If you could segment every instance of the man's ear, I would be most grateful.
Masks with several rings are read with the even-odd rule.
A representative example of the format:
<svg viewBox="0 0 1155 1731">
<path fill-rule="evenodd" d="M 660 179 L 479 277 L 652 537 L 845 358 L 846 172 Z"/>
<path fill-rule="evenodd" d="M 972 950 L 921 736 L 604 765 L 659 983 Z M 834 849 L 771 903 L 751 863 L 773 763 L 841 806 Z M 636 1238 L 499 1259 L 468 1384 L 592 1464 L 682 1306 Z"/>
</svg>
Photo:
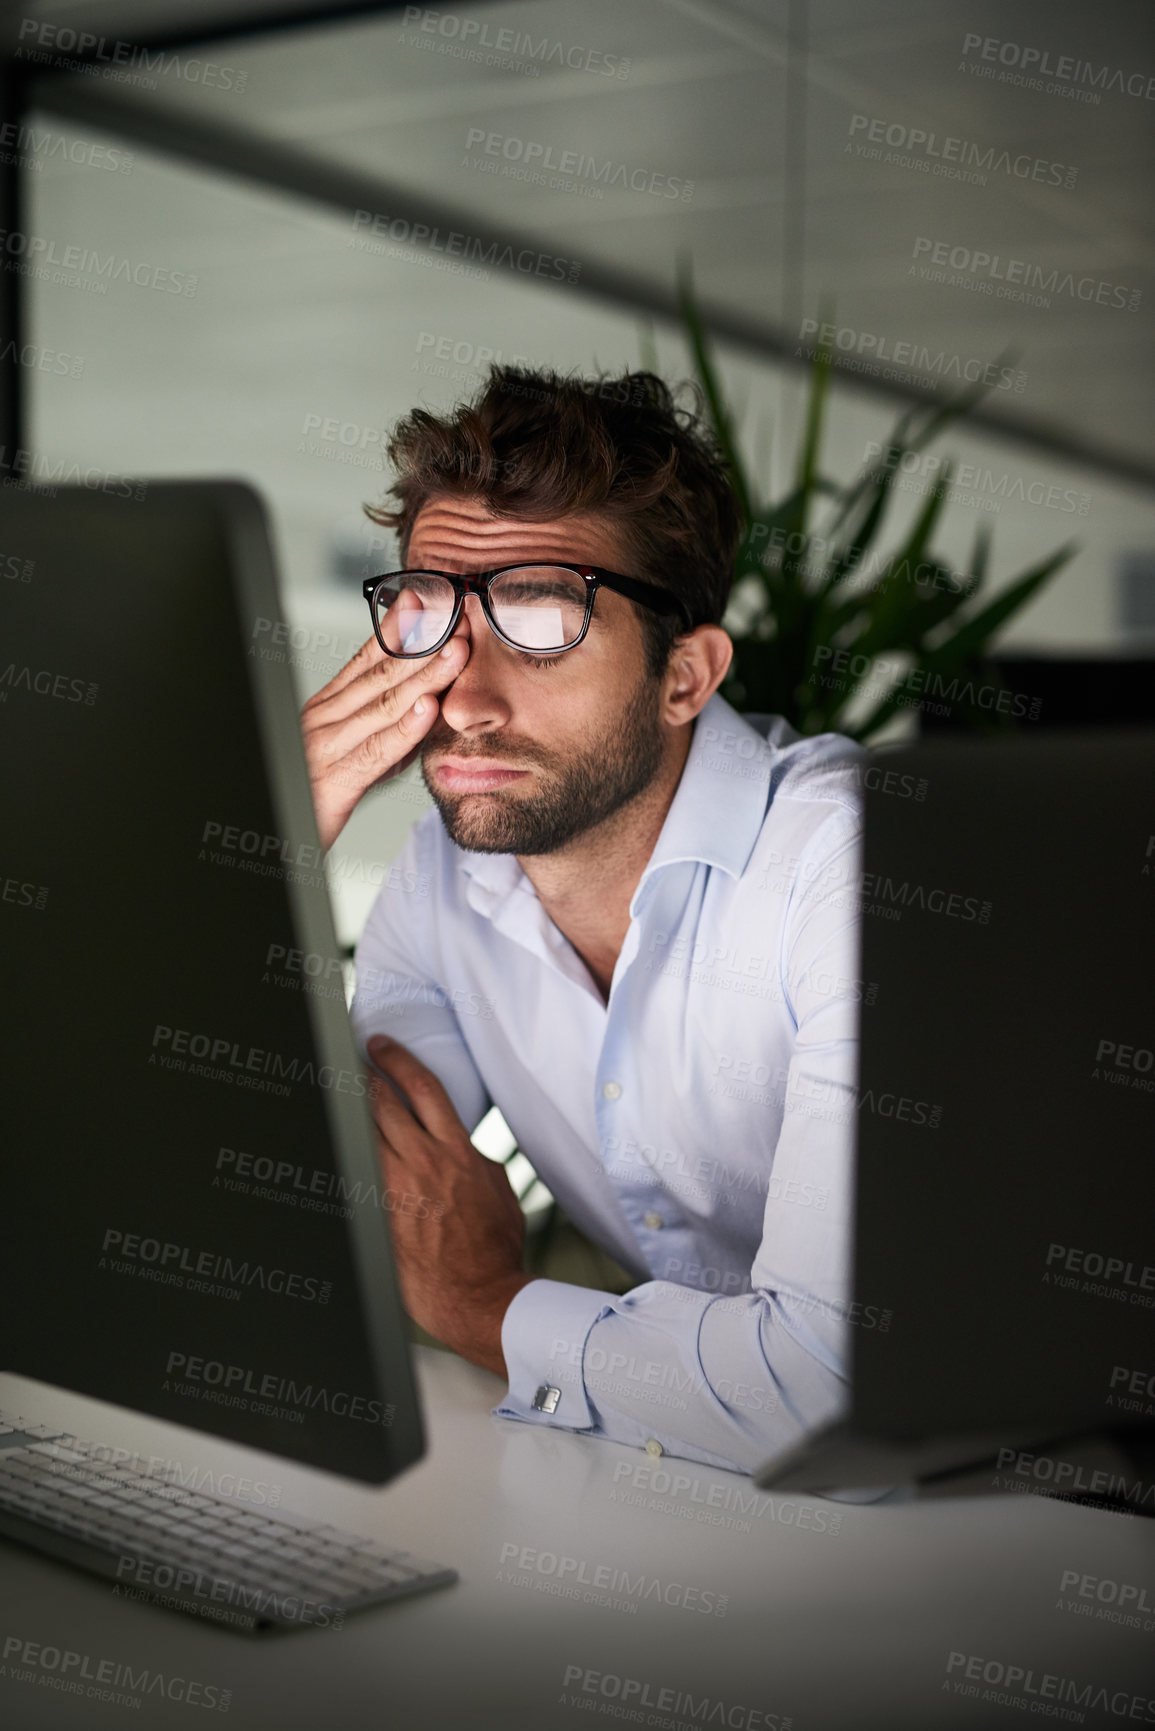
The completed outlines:
<svg viewBox="0 0 1155 1731">
<path fill-rule="evenodd" d="M 720 626 L 705 623 L 675 640 L 663 678 L 663 718 L 672 725 L 685 724 L 697 716 L 725 678 L 733 657 L 733 644 L 727 632 Z"/>
</svg>

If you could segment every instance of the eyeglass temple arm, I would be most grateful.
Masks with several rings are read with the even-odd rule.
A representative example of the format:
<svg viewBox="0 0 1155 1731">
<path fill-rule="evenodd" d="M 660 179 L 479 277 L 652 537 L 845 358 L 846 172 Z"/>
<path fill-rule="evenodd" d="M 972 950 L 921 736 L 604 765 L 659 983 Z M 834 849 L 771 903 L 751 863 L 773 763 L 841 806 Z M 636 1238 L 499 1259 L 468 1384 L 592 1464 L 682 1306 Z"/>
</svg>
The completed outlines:
<svg viewBox="0 0 1155 1731">
<path fill-rule="evenodd" d="M 681 615 L 688 628 L 692 629 L 692 620 L 688 607 L 669 592 L 655 585 L 615 574 L 607 584 L 618 592 L 653 611 L 666 616 Z"/>
</svg>

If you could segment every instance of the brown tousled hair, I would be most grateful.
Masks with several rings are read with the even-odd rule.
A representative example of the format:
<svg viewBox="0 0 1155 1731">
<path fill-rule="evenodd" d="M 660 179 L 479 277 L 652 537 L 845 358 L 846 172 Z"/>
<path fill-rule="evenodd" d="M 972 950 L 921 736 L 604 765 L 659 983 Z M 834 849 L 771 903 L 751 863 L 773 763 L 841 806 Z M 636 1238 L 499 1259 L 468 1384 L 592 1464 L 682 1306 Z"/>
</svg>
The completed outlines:
<svg viewBox="0 0 1155 1731">
<path fill-rule="evenodd" d="M 693 624 L 720 623 L 727 604 L 743 521 L 722 451 L 702 416 L 700 392 L 694 386 L 694 409 L 679 408 L 669 387 L 655 373 L 627 371 L 615 378 L 563 377 L 553 370 L 494 365 L 472 400 L 442 417 L 418 408 L 396 423 L 387 452 L 398 477 L 390 490 L 398 506 L 365 506 L 371 521 L 398 531 L 403 562 L 418 511 L 436 495 L 481 498 L 495 515 L 545 521 L 583 512 L 603 517 L 619 537 L 627 573 L 667 589 L 686 605 Z M 664 671 L 673 641 L 687 628 L 678 618 L 661 616 L 639 607 L 650 675 Z"/>
</svg>

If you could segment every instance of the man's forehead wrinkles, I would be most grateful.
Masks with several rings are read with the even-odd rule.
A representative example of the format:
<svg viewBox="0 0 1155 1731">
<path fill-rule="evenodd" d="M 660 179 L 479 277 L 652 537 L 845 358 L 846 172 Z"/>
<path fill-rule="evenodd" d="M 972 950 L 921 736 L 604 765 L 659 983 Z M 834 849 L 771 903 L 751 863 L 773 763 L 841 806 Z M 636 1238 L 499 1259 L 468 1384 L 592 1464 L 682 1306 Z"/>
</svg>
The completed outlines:
<svg viewBox="0 0 1155 1731">
<path fill-rule="evenodd" d="M 476 564 L 483 568 L 540 555 L 551 555 L 571 562 L 600 564 L 613 561 L 613 549 L 598 526 L 577 519 L 541 521 L 484 519 L 443 507 L 424 509 L 414 526 L 409 543 L 409 561 L 439 559 L 442 568 L 450 569 L 459 564 Z"/>
<path fill-rule="evenodd" d="M 506 521 L 485 525 L 478 524 L 475 519 L 443 517 L 420 519 L 413 529 L 412 539 L 452 539 L 479 545 L 493 545 L 508 541 L 560 541 L 590 535 L 590 526 L 583 524 L 510 522 Z"/>
<path fill-rule="evenodd" d="M 520 516 L 493 516 L 474 503 L 437 500 L 425 503 L 419 511 L 413 527 L 414 535 L 426 529 L 445 527 L 457 532 L 489 538 L 505 535 L 584 532 L 605 533 L 608 526 L 598 518 L 582 513 L 539 519 Z"/>
</svg>

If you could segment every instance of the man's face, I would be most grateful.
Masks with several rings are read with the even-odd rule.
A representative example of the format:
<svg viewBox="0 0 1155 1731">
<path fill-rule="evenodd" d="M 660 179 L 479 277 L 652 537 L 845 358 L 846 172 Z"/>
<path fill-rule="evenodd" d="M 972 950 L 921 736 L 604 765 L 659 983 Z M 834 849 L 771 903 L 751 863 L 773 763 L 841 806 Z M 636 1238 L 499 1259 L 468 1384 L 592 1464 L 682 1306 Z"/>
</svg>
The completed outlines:
<svg viewBox="0 0 1155 1731">
<path fill-rule="evenodd" d="M 466 850 L 532 856 L 552 853 L 620 811 L 654 782 L 668 745 L 660 707 L 662 681 L 646 674 L 642 626 L 630 602 L 605 588 L 598 592 L 585 640 L 544 665 L 500 642 L 487 625 L 477 596 L 469 595 L 455 634 L 468 640 L 469 660 L 441 699 L 441 712 L 421 750 L 424 781 L 452 840 Z M 419 511 L 410 539 L 407 567 L 469 574 L 536 559 L 595 565 L 633 575 L 611 530 L 596 518 L 578 517 L 544 523 L 490 517 L 482 501 L 447 497 L 432 500 Z"/>
</svg>

